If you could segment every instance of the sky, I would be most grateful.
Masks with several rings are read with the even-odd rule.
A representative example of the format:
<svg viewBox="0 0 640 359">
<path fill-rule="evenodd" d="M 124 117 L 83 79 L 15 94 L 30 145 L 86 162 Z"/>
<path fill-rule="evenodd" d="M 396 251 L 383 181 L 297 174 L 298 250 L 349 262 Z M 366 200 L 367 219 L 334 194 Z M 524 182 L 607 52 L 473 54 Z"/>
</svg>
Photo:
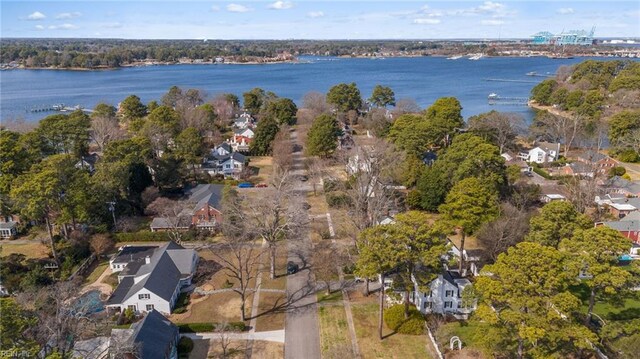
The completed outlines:
<svg viewBox="0 0 640 359">
<path fill-rule="evenodd" d="M 595 37 L 640 37 L 640 1 L 461 1 L 273 1 L 117 1 L 46 1 L 0 0 L 0 37 L 43 38 L 116 38 L 139 39 L 437 39 L 460 38 L 526 38 L 539 31 L 558 33 L 564 30 L 582 29 L 589 30 L 596 25 Z"/>
</svg>

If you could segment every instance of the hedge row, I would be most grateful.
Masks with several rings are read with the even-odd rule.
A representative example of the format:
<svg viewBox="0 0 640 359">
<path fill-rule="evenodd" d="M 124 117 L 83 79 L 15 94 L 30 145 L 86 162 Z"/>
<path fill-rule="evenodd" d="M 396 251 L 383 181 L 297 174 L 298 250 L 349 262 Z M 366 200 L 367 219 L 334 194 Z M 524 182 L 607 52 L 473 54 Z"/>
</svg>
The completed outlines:
<svg viewBox="0 0 640 359">
<path fill-rule="evenodd" d="M 178 326 L 180 333 L 191 333 L 208 332 L 212 332 L 221 329 L 223 324 L 219 323 L 189 323 L 185 324 L 179 324 Z M 226 331 L 240 332 L 246 330 L 246 326 L 244 322 L 231 322 L 226 324 Z"/>
<path fill-rule="evenodd" d="M 166 241 L 169 239 L 167 233 L 161 232 L 152 232 L 148 230 L 144 230 L 146 231 L 131 232 L 115 233 L 115 238 L 116 242 L 128 242 L 151 241 L 155 242 L 160 241 Z"/>
</svg>

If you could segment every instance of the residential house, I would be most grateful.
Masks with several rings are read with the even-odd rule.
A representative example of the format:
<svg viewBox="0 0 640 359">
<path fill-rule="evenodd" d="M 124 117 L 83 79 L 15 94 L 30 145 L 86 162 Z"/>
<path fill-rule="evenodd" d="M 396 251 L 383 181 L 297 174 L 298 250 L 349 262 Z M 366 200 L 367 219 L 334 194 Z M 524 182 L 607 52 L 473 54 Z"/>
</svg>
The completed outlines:
<svg viewBox="0 0 640 359">
<path fill-rule="evenodd" d="M 131 328 L 127 329 L 112 329 L 110 344 L 110 349 L 125 343 L 133 343 L 137 350 L 137 358 L 144 359 L 178 359 L 177 345 L 180 337 L 178 327 L 156 310 L 152 310 L 139 322 L 133 324 Z"/>
<path fill-rule="evenodd" d="M 586 151 L 580 153 L 576 156 L 577 160 L 589 166 L 594 170 L 602 174 L 606 174 L 609 170 L 617 165 L 616 161 L 610 157 L 604 154 L 594 151 Z"/>
<path fill-rule="evenodd" d="M 150 225 L 152 232 L 172 229 L 187 230 L 192 227 L 199 229 L 210 230 L 216 229 L 222 221 L 222 213 L 220 207 L 220 202 L 222 198 L 223 185 L 213 184 L 200 184 L 192 188 L 185 190 L 186 202 L 189 206 L 179 213 L 175 218 L 161 217 L 155 217 Z"/>
<path fill-rule="evenodd" d="M 470 273 L 471 275 L 476 276 L 479 274 L 480 268 L 482 264 L 482 250 L 475 248 L 465 248 L 462 252 L 465 264 L 462 275 L 465 276 Z M 448 257 L 460 258 L 461 254 L 458 244 L 461 238 L 460 235 L 456 234 L 447 240 L 449 246 L 449 250 Z"/>
<path fill-rule="evenodd" d="M 428 150 L 422 154 L 421 159 L 424 164 L 430 167 L 437 159 L 437 154 L 436 152 L 432 150 Z"/>
<path fill-rule="evenodd" d="M 463 289 L 472 284 L 468 279 L 460 277 L 457 272 L 445 270 L 435 279 L 429 285 L 429 292 L 422 292 L 414 279 L 415 290 L 410 294 L 410 301 L 415 304 L 418 310 L 425 314 L 435 313 L 440 314 L 450 314 L 459 319 L 467 319 L 469 314 L 474 311 L 476 307 L 476 303 L 470 306 L 465 306 L 462 299 Z"/>
<path fill-rule="evenodd" d="M 596 203 L 603 207 L 608 208 L 611 214 L 618 218 L 622 218 L 626 216 L 630 213 L 640 210 L 640 198 L 634 197 L 612 197 L 607 195 L 604 200 L 599 197 L 596 197 Z"/>
<path fill-rule="evenodd" d="M 240 136 L 245 137 L 249 139 L 252 139 L 255 135 L 255 134 L 252 128 L 246 128 L 242 129 L 238 129 L 234 130 L 234 135 L 236 136 Z"/>
<path fill-rule="evenodd" d="M 614 176 L 605 182 L 603 185 L 604 190 L 607 194 L 614 195 L 618 194 L 623 196 L 632 197 L 640 197 L 640 181 L 630 181 L 623 178 L 619 176 Z"/>
<path fill-rule="evenodd" d="M 91 153 L 91 154 L 84 156 L 82 156 L 82 159 L 75 164 L 75 168 L 82 169 L 86 169 L 92 175 L 95 171 L 95 166 L 97 162 L 99 159 L 99 157 L 97 153 Z"/>
<path fill-rule="evenodd" d="M 595 172 L 594 168 L 590 165 L 586 164 L 582 162 L 576 162 L 572 163 L 569 163 L 564 166 L 557 169 L 554 174 L 557 175 L 563 176 L 584 177 L 588 177 L 592 178 L 595 176 Z"/>
<path fill-rule="evenodd" d="M 246 156 L 238 152 L 233 151 L 232 144 L 224 143 L 225 146 L 221 145 L 212 150 L 211 154 L 205 158 L 200 170 L 213 176 L 214 175 L 220 175 L 236 177 L 245 169 L 248 161 Z M 232 150 L 227 152 L 227 149 Z"/>
<path fill-rule="evenodd" d="M 506 153 L 506 152 L 501 154 L 501 155 L 505 160 L 505 166 L 516 166 L 520 168 L 521 172 L 531 172 L 532 168 L 526 161 L 514 154 Z"/>
<path fill-rule="evenodd" d="M 4 215 L 0 217 L 0 238 L 11 238 L 17 236 L 17 225 L 19 224 L 20 218 L 15 215 Z"/>
<path fill-rule="evenodd" d="M 248 113 L 247 112 L 243 112 L 243 113 L 236 117 L 234 120 L 233 126 L 238 129 L 243 129 L 252 128 L 254 127 L 256 122 L 254 118 Z"/>
<path fill-rule="evenodd" d="M 248 152 L 250 149 L 250 145 L 252 141 L 252 137 L 250 137 L 238 134 L 234 134 L 232 138 L 228 140 L 228 143 L 234 151 L 239 152 Z M 246 129 L 249 130 L 250 132 L 250 129 Z"/>
<path fill-rule="evenodd" d="M 596 226 L 601 226 L 603 225 L 609 227 L 618 231 L 624 236 L 630 240 L 637 245 L 640 245 L 640 211 L 634 211 L 617 221 L 612 221 L 602 222 L 596 223 Z"/>
<path fill-rule="evenodd" d="M 524 160 L 528 162 L 534 162 L 540 164 L 552 162 L 558 159 L 560 152 L 560 143 L 555 144 L 551 143 L 539 142 L 537 146 L 527 152 L 519 154 L 519 157 Z"/>
<path fill-rule="evenodd" d="M 615 202 L 607 205 L 608 208 L 610 213 L 617 218 L 623 218 L 633 212 L 638 211 L 638 207 L 628 203 L 615 203 Z"/>
<path fill-rule="evenodd" d="M 110 336 L 104 336 L 76 342 L 74 346 L 73 357 L 88 359 L 104 359 L 116 357 L 148 359 L 178 359 L 177 347 L 179 339 L 179 329 L 169 320 L 156 310 L 152 310 L 140 321 L 133 324 L 127 329 L 113 328 Z"/>
<path fill-rule="evenodd" d="M 567 200 L 565 196 L 560 194 L 543 194 L 540 199 L 542 203 L 548 203 L 554 201 L 565 201 Z"/>
<path fill-rule="evenodd" d="M 192 249 L 186 249 L 172 241 L 159 247 L 144 246 L 136 247 L 123 247 L 117 255 L 110 260 L 110 266 L 118 275 L 119 284 L 106 302 L 106 307 L 121 312 L 129 308 L 138 313 L 149 312 L 156 310 L 170 315 L 182 289 L 191 285 L 191 281 L 199 259 L 197 253 Z"/>
</svg>

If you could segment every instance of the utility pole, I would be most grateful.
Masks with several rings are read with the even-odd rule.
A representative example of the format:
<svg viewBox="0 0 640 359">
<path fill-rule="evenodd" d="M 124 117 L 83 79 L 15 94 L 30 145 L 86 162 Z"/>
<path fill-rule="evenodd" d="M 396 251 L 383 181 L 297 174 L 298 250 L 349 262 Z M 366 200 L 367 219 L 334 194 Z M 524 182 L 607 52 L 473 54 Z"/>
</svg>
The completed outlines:
<svg viewBox="0 0 640 359">
<path fill-rule="evenodd" d="M 117 229 L 117 226 L 115 212 L 115 206 L 116 202 L 114 201 L 106 202 L 106 204 L 108 204 L 108 210 L 111 212 L 113 220 L 114 226 L 114 231 L 118 230 Z"/>
</svg>

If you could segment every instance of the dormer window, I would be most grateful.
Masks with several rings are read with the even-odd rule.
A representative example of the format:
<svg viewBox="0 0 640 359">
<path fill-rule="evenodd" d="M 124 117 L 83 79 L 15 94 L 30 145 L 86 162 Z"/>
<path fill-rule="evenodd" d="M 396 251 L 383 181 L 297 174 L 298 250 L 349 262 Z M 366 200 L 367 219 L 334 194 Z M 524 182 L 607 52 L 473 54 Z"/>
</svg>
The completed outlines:
<svg viewBox="0 0 640 359">
<path fill-rule="evenodd" d="M 148 294 L 139 294 L 139 300 L 148 299 L 150 299 L 150 294 L 146 293 Z"/>
</svg>

